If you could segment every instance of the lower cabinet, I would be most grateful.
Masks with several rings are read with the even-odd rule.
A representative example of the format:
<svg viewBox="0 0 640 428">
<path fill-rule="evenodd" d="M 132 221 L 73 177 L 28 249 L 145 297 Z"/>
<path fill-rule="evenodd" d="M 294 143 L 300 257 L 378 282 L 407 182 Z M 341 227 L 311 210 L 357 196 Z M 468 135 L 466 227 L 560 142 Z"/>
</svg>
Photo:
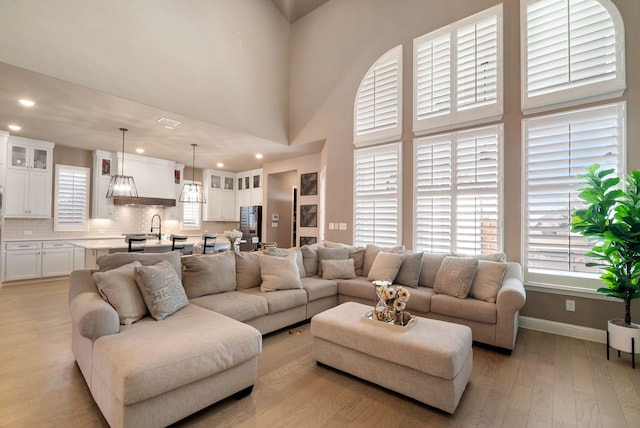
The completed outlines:
<svg viewBox="0 0 640 428">
<path fill-rule="evenodd" d="M 84 249 L 80 248 L 82 256 L 73 245 L 60 241 L 26 241 L 24 242 L 5 242 L 4 263 L 4 281 L 21 280 L 68 275 L 79 265 L 84 266 Z M 82 262 L 78 260 L 81 256 Z"/>
</svg>

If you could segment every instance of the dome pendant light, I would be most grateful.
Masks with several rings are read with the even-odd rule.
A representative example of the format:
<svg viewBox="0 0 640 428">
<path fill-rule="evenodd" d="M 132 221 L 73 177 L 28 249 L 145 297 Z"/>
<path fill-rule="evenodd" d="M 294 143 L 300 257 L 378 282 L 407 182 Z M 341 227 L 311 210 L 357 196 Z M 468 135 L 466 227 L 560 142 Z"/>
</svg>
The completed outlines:
<svg viewBox="0 0 640 428">
<path fill-rule="evenodd" d="M 136 186 L 133 177 L 124 175 L 124 156 L 125 158 L 124 147 L 125 133 L 129 130 L 125 128 L 119 128 L 122 133 L 122 151 L 121 174 L 112 176 L 111 178 L 106 196 L 107 198 L 124 197 L 138 197 Z"/>
<path fill-rule="evenodd" d="M 192 182 L 184 184 L 179 198 L 179 202 L 190 203 L 206 203 L 206 199 L 204 193 L 202 185 L 196 184 L 194 179 L 195 163 L 195 149 L 197 146 L 197 144 L 190 144 L 193 148 L 192 178 Z"/>
</svg>

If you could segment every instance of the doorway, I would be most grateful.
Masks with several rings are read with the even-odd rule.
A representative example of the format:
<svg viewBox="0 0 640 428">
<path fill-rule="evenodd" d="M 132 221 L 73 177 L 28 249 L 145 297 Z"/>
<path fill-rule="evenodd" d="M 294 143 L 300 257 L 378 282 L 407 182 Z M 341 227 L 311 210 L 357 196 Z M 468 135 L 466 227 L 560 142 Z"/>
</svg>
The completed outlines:
<svg viewBox="0 0 640 428">
<path fill-rule="evenodd" d="M 297 191 L 292 190 L 297 187 L 298 174 L 296 169 L 279 173 L 269 174 L 267 182 L 267 212 L 262 214 L 266 216 L 266 226 L 265 241 L 270 242 L 275 242 L 279 248 L 290 248 L 295 237 L 294 232 L 294 194 L 297 199 Z"/>
</svg>

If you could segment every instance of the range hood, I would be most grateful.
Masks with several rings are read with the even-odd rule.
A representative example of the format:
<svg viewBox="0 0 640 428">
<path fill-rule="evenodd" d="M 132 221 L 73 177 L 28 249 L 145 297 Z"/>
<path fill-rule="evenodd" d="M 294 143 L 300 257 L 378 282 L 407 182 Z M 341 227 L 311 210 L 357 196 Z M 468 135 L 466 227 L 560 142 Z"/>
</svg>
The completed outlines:
<svg viewBox="0 0 640 428">
<path fill-rule="evenodd" d="M 137 206 L 153 206 L 172 207 L 176 207 L 176 199 L 159 198 L 149 197 L 114 197 L 113 199 L 114 205 L 118 205 Z"/>
</svg>

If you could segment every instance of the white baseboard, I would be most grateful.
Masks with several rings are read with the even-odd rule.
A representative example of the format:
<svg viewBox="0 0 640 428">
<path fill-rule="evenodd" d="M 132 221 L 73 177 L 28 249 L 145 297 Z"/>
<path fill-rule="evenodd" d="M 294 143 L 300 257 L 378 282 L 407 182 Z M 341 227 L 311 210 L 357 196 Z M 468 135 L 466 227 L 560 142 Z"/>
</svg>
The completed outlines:
<svg viewBox="0 0 640 428">
<path fill-rule="evenodd" d="M 603 330 L 580 326 L 553 321 L 528 317 L 524 316 L 519 316 L 519 326 L 522 328 L 528 329 L 575 338 L 601 343 L 606 343 L 606 330 Z"/>
</svg>

